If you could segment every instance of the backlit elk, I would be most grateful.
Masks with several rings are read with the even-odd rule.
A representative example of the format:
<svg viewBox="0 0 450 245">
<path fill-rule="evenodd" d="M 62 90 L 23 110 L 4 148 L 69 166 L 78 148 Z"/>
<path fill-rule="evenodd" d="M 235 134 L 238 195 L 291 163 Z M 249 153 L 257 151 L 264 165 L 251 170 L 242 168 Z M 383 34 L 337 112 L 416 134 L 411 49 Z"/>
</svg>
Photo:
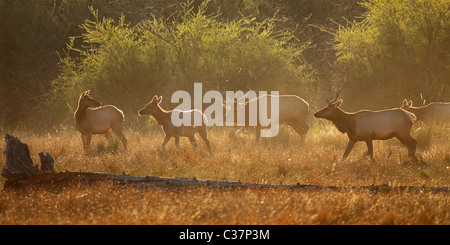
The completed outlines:
<svg viewBox="0 0 450 245">
<path fill-rule="evenodd" d="M 357 141 L 365 141 L 368 149 L 368 154 L 373 160 L 373 149 L 372 140 L 384 140 L 396 137 L 404 145 L 408 148 L 409 156 L 415 159 L 416 141 L 410 135 L 410 130 L 415 119 L 415 115 L 399 108 L 376 111 L 363 110 L 353 113 L 348 113 L 339 108 L 344 100 L 337 100 L 340 91 L 338 91 L 333 101 L 327 101 L 327 106 L 314 114 L 314 117 L 330 120 L 337 128 L 341 133 L 347 133 L 349 140 L 347 147 L 343 156 L 344 161 Z"/>
<path fill-rule="evenodd" d="M 277 97 L 279 102 L 279 111 L 278 109 L 279 125 L 283 124 L 291 126 L 301 137 L 301 142 L 304 143 L 309 126 L 307 125 L 306 120 L 309 110 L 309 104 L 305 101 L 299 97 L 295 95 L 275 95 L 265 94 L 251 100 L 248 100 L 242 103 L 234 101 L 234 116 L 235 124 L 237 123 L 238 113 L 239 108 L 244 107 L 245 111 L 245 127 L 248 127 L 250 124 L 250 108 L 257 108 L 257 119 L 259 116 L 260 108 L 259 110 L 260 102 L 263 98 L 267 100 L 267 117 L 272 119 L 272 108 L 271 104 L 272 98 Z M 256 142 L 258 142 L 261 136 L 261 129 L 262 127 L 258 119 L 256 122 Z M 255 103 L 257 105 L 251 105 Z"/>
<path fill-rule="evenodd" d="M 257 108 L 258 113 L 255 117 L 259 118 L 260 109 L 259 108 L 261 99 L 267 96 L 267 112 L 268 118 L 271 118 L 271 102 L 272 98 L 277 97 L 279 101 L 279 124 L 283 124 L 291 126 L 301 137 L 302 145 L 305 141 L 309 127 L 306 121 L 309 111 L 309 104 L 301 98 L 295 95 L 274 95 L 268 94 L 262 95 L 256 98 L 243 100 L 244 97 L 248 97 L 248 94 L 253 90 L 249 90 L 243 98 L 234 99 L 234 116 L 235 124 L 237 124 L 237 116 L 239 108 L 245 107 L 245 127 L 249 127 L 250 111 L 251 107 Z M 264 67 L 263 69 L 256 77 L 249 70 L 249 74 L 252 79 L 252 87 L 256 87 L 258 80 L 265 71 Z M 256 131 L 256 142 L 258 142 L 261 136 L 261 129 L 262 127 L 259 120 L 257 120 Z M 233 75 L 231 79 L 225 82 L 225 88 L 227 88 L 230 82 L 242 69 L 238 69 Z M 226 102 L 224 102 L 224 107 L 226 110 Z M 256 106 L 252 105 L 256 102 Z"/>
<path fill-rule="evenodd" d="M 188 137 L 190 141 L 194 148 L 196 148 L 197 144 L 194 136 L 197 132 L 205 142 L 209 151 L 211 152 L 211 148 L 210 143 L 207 136 L 207 128 L 205 123 L 207 119 L 206 118 L 201 111 L 197 110 L 179 111 L 181 110 L 164 110 L 160 105 L 162 100 L 162 96 L 155 95 L 149 103 L 142 109 L 137 113 L 141 116 L 146 115 L 152 115 L 159 125 L 162 126 L 166 135 L 162 147 L 164 147 L 173 136 L 175 139 L 175 144 L 178 149 L 179 147 L 179 137 Z M 181 113 L 185 114 L 189 113 L 192 120 L 191 125 L 194 125 L 194 118 L 198 112 L 204 121 L 201 126 L 175 126 L 172 121 L 172 113 Z M 183 115 L 183 119 L 184 117 L 187 115 Z"/>
<path fill-rule="evenodd" d="M 127 148 L 127 141 L 123 133 L 122 125 L 124 118 L 123 112 L 113 105 L 109 105 L 101 106 L 101 103 L 89 96 L 90 90 L 89 90 L 81 94 L 78 103 L 78 108 L 74 114 L 76 123 L 76 128 L 81 134 L 84 149 L 89 149 L 92 134 L 105 134 L 106 136 L 110 135 L 110 130 L 112 130 L 120 139 L 125 149 Z"/>
<path fill-rule="evenodd" d="M 448 123 L 450 123 L 450 103 L 440 103 L 434 102 L 423 106 L 417 107 L 413 107 L 413 103 L 412 100 L 406 101 L 408 100 L 404 99 L 401 108 L 405 110 L 415 114 L 418 120 L 425 122 Z"/>
</svg>

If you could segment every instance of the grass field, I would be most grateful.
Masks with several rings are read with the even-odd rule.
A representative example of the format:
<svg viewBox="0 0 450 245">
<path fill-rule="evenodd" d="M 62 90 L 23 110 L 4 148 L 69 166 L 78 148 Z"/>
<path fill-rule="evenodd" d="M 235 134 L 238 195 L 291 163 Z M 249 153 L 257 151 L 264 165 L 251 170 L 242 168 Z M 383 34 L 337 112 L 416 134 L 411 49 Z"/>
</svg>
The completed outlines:
<svg viewBox="0 0 450 245">
<path fill-rule="evenodd" d="M 127 152 L 123 150 L 118 140 L 107 141 L 103 136 L 94 136 L 91 148 L 87 153 L 82 150 L 81 138 L 77 132 L 68 130 L 64 132 L 45 135 L 35 135 L 19 131 L 11 133 L 29 146 L 33 162 L 38 163 L 38 152 L 49 152 L 55 159 L 55 171 L 83 171 L 142 176 L 153 175 L 165 177 L 178 177 L 278 184 L 305 184 L 347 186 L 369 185 L 450 186 L 450 127 L 421 125 L 413 128 L 413 136 L 419 143 L 416 162 L 408 158 L 406 149 L 396 139 L 374 142 L 375 163 L 365 156 L 367 150 L 364 143 L 358 143 L 346 161 L 340 161 L 348 139 L 332 126 L 314 127 L 309 133 L 304 147 L 299 144 L 300 137 L 288 127 L 282 127 L 277 137 L 263 140 L 257 146 L 253 142 L 255 131 L 229 128 L 212 128 L 208 131 L 214 154 L 209 154 L 202 140 L 198 138 L 198 149 L 194 151 L 186 137 L 180 140 L 180 150 L 175 149 L 173 138 L 164 150 L 160 146 L 165 136 L 158 131 L 143 134 L 129 130 L 125 132 L 129 143 Z M 86 188 L 76 185 L 57 191 L 36 188 L 32 191 L 4 191 L 0 193 L 0 224 L 446 224 L 450 224 L 450 196 L 446 193 L 395 192 L 375 193 L 368 191 L 299 190 L 246 188 L 240 189 L 218 189 L 203 187 L 184 190 L 121 188 L 105 183 Z M 5 156 L 0 157 L 1 165 L 5 168 Z M 2 153 L 5 149 L 4 142 L 0 147 Z"/>
</svg>

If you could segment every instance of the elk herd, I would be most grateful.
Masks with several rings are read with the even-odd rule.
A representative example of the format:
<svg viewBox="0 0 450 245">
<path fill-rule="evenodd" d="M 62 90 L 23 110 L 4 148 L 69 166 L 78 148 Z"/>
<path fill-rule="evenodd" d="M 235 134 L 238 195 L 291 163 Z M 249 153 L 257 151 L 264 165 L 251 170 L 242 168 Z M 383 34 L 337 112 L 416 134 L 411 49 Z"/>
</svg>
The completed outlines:
<svg viewBox="0 0 450 245">
<path fill-rule="evenodd" d="M 395 137 L 407 148 L 409 156 L 415 160 L 415 154 L 417 142 L 411 135 L 411 129 L 415 120 L 427 122 L 450 123 L 450 103 L 431 103 L 425 106 L 413 107 L 411 100 L 404 100 L 400 108 L 387 109 L 378 111 L 362 110 L 355 112 L 346 112 L 340 108 L 343 102 L 339 97 L 340 89 L 333 100 L 326 100 L 326 106 L 314 114 L 314 118 L 325 119 L 333 123 L 340 132 L 348 136 L 348 144 L 341 160 L 345 160 L 357 142 L 362 141 L 366 142 L 369 157 L 373 160 L 373 140 L 387 140 Z M 148 104 L 138 111 L 138 115 L 142 116 L 146 115 L 151 116 L 155 119 L 158 125 L 162 126 L 165 136 L 162 147 L 166 145 L 171 138 L 175 138 L 175 146 L 179 147 L 179 137 L 187 137 L 195 149 L 197 145 L 194 135 L 198 133 L 211 153 L 211 145 L 207 135 L 206 116 L 199 110 L 190 110 L 186 111 L 176 110 L 166 110 L 161 107 L 162 96 L 155 95 Z M 103 106 L 89 95 L 89 90 L 80 95 L 77 108 L 74 114 L 76 125 L 76 129 L 80 132 L 84 149 L 88 149 L 90 145 L 92 134 L 104 134 L 109 137 L 113 131 L 122 142 L 124 148 L 127 149 L 127 141 L 123 133 L 123 127 L 124 115 L 122 111 L 113 105 L 107 105 Z M 304 144 L 309 127 L 306 121 L 309 111 L 309 104 L 301 98 L 295 95 L 277 95 L 279 103 L 279 122 L 291 126 L 301 137 L 302 144 Z M 192 120 L 197 116 L 201 117 L 204 123 L 200 126 L 183 126 L 175 126 L 170 118 L 173 113 L 180 113 L 184 115 L 189 115 Z M 246 108 L 262 99 L 261 95 L 253 100 L 248 100 L 240 104 Z M 261 125 L 256 124 L 256 143 L 260 137 Z M 275 95 L 265 95 L 269 101 Z M 235 101 L 235 111 L 239 102 Z"/>
</svg>

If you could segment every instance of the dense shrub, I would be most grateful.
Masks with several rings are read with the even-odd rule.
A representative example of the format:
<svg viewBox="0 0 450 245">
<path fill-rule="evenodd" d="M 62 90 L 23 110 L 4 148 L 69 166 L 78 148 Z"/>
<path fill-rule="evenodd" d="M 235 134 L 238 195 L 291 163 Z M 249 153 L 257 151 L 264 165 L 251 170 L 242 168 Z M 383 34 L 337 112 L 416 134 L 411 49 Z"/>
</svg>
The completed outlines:
<svg viewBox="0 0 450 245">
<path fill-rule="evenodd" d="M 69 42 L 65 57 L 60 64 L 61 72 L 59 78 L 53 81 L 52 91 L 46 106 L 63 120 L 70 118 L 76 106 L 77 98 L 82 91 L 90 89 L 93 96 L 104 103 L 112 103 L 123 109 L 130 125 L 134 123 L 138 110 L 156 94 L 166 97 L 165 107 L 174 107 L 169 103 L 171 94 L 177 90 L 192 91 L 194 82 L 203 82 L 203 91 L 223 89 L 223 83 L 239 67 L 244 71 L 234 80 L 229 89 L 246 91 L 252 80 L 249 71 L 256 75 L 264 70 L 257 83 L 259 90 L 276 91 L 300 94 L 305 93 L 305 88 L 312 79 L 306 71 L 307 66 L 302 57 L 302 52 L 305 46 L 300 44 L 290 32 L 275 30 L 275 19 L 267 19 L 261 22 L 252 17 L 244 17 L 224 23 L 216 20 L 216 16 L 206 14 L 207 0 L 195 10 L 189 2 L 169 18 L 155 17 L 132 26 L 126 23 L 126 16 L 121 16 L 117 21 L 110 18 L 99 18 L 97 11 L 92 10 L 95 21 L 87 20 L 81 27 L 84 31 L 81 37 L 83 41 L 82 48 L 74 48 L 74 38 Z"/>
<path fill-rule="evenodd" d="M 335 34 L 335 47 L 338 53 L 338 58 L 334 66 L 335 80 L 339 86 L 343 86 L 346 94 L 357 107 L 366 106 L 379 107 L 399 106 L 402 98 L 409 98 L 421 102 L 426 101 L 450 100 L 450 0 L 431 0 L 427 1 L 413 0 L 372 0 L 361 4 L 368 10 L 359 21 L 350 22 L 345 26 L 341 26 Z M 361 91 L 365 91 L 363 97 Z"/>
<path fill-rule="evenodd" d="M 63 51 L 70 36 L 81 36 L 82 30 L 79 26 L 86 19 L 93 18 L 88 6 L 92 6 L 99 10 L 101 16 L 109 16 L 115 19 L 123 13 L 129 14 L 128 21 L 133 24 L 149 17 L 152 13 L 160 15 L 169 14 L 172 7 L 177 6 L 176 1 L 156 0 L 151 1 L 143 0 L 123 0 L 119 1 L 99 0 L 0 0 L 0 129 L 9 129 L 24 125 L 30 129 L 38 124 L 45 124 L 51 128 L 53 116 L 46 112 L 42 112 L 42 101 L 51 88 L 51 81 L 58 77 L 59 70 L 57 65 L 60 60 L 60 56 L 64 57 Z M 78 48 L 81 43 L 75 43 Z M 148 11 L 149 7 L 154 11 Z"/>
</svg>

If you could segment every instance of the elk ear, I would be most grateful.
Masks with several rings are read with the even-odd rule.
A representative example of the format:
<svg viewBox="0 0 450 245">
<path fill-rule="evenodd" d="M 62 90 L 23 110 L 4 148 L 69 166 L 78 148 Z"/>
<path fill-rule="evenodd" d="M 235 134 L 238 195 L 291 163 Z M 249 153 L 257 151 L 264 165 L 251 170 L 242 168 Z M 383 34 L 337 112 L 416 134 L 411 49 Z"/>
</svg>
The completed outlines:
<svg viewBox="0 0 450 245">
<path fill-rule="evenodd" d="M 159 104 L 160 104 L 162 100 L 162 96 L 160 96 L 157 101 L 158 103 Z"/>
<path fill-rule="evenodd" d="M 411 107 L 412 107 L 413 103 L 412 100 L 409 100 L 408 106 Z"/>
<path fill-rule="evenodd" d="M 402 103 L 402 107 L 405 107 L 408 103 L 406 99 L 404 99 Z"/>
<path fill-rule="evenodd" d="M 158 96 L 157 98 L 157 95 L 153 95 L 155 96 L 151 99 L 150 103 L 152 103 L 157 100 Z"/>
<path fill-rule="evenodd" d="M 342 99 L 339 100 L 333 103 L 333 105 L 335 109 L 339 107 L 339 105 L 340 107 L 343 101 Z"/>
</svg>

